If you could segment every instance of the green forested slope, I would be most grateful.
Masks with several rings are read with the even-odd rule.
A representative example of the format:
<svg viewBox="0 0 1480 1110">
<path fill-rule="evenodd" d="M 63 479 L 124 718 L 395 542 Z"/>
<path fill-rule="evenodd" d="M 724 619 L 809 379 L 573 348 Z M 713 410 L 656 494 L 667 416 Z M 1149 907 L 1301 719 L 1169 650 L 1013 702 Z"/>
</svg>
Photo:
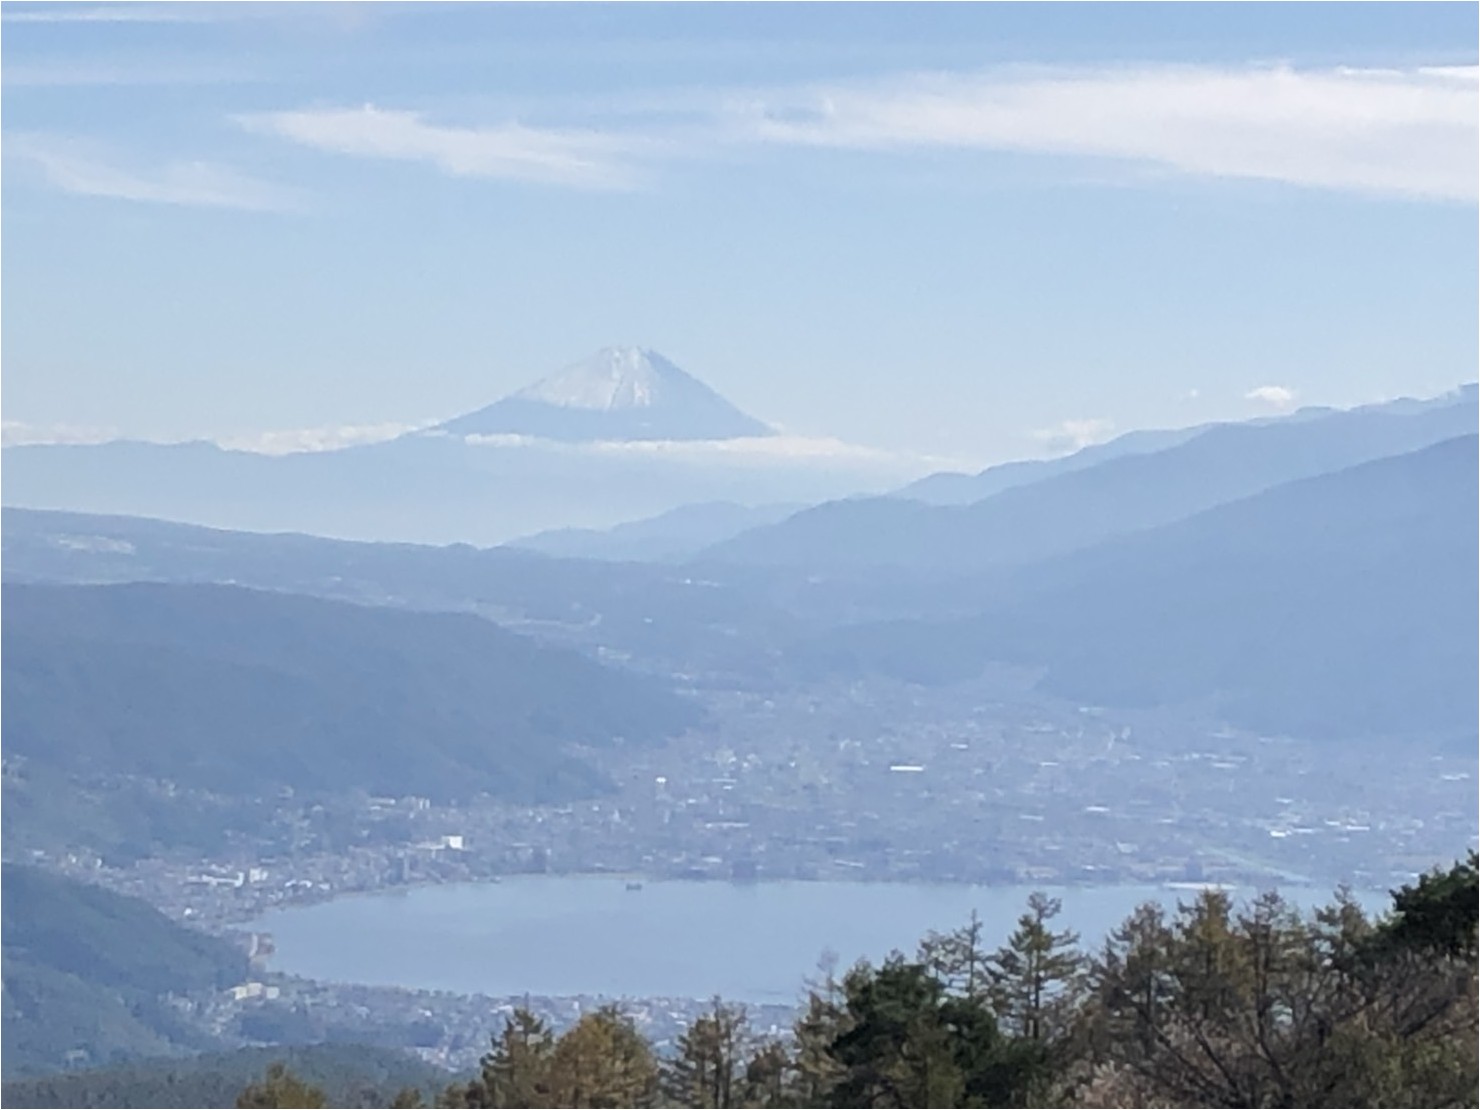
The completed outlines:
<svg viewBox="0 0 1480 1110">
<path fill-rule="evenodd" d="M 698 718 L 694 707 L 654 681 L 606 668 L 573 652 L 547 648 L 472 616 L 379 609 L 223 586 L 135 584 L 103 587 L 5 586 L 3 724 L 7 755 L 68 771 L 143 775 L 236 795 L 292 788 L 457 797 L 481 792 L 531 802 L 559 800 L 601 791 L 606 781 L 580 758 L 575 747 L 654 740 L 681 730 Z"/>
<path fill-rule="evenodd" d="M 5 864 L 0 895 L 0 915 L 3 919 L 3 1066 L 7 1076 L 55 1070 L 71 1058 L 95 1064 L 121 1057 L 200 1049 L 212 1044 L 163 999 L 165 995 L 221 989 L 244 980 L 248 968 L 245 955 L 224 941 L 176 925 L 144 902 L 23 866 Z"/>
<path fill-rule="evenodd" d="M 293 1073 L 324 1092 L 329 1105 L 340 1107 L 387 1106 L 401 1089 L 412 1088 L 430 1092 L 446 1086 L 450 1074 L 398 1051 L 351 1045 L 315 1045 L 284 1048 L 252 1048 L 204 1054 L 187 1059 L 145 1060 L 120 1066 L 6 1082 L 0 1090 L 0 1100 L 7 1106 L 35 1108 L 175 1108 L 234 1107 L 239 1093 L 275 1062 L 283 1062 Z"/>
</svg>

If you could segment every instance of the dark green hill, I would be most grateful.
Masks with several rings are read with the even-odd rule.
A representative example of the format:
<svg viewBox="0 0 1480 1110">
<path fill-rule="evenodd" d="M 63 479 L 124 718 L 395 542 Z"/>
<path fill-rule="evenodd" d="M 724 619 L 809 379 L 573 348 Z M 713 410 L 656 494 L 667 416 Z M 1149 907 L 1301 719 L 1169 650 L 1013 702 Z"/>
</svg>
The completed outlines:
<svg viewBox="0 0 1480 1110">
<path fill-rule="evenodd" d="M 698 718 L 693 706 L 653 680 L 611 670 L 570 651 L 543 647 L 473 616 L 380 609 L 224 586 L 134 584 L 104 587 L 4 586 L 3 721 L 7 755 L 73 772 L 138 774 L 239 796 L 288 786 L 301 790 L 349 790 L 455 798 L 482 792 L 529 802 L 559 800 L 601 791 L 607 783 L 572 748 L 654 740 L 679 732 Z"/>
<path fill-rule="evenodd" d="M 221 989 L 246 979 L 247 957 L 227 942 L 176 925 L 144 902 L 27 867 L 5 863 L 0 903 L 3 926 L 3 1068 L 11 1076 L 55 1070 L 75 1061 L 94 1064 L 131 1056 L 176 1053 L 212 1046 L 213 1040 L 190 1024 L 163 996 Z"/>
<path fill-rule="evenodd" d="M 397 1092 L 409 1086 L 422 1091 L 426 1103 L 452 1079 L 451 1074 L 399 1051 L 352 1045 L 317 1045 L 313 1046 L 248 1048 L 230 1052 L 215 1052 L 184 1059 L 151 1059 L 114 1067 L 5 1082 L 0 1091 L 0 1100 L 7 1106 L 35 1108 L 233 1108 L 242 1089 L 261 1078 L 270 1063 L 281 1062 L 304 1081 L 324 1091 L 331 1107 L 388 1107 Z"/>
</svg>

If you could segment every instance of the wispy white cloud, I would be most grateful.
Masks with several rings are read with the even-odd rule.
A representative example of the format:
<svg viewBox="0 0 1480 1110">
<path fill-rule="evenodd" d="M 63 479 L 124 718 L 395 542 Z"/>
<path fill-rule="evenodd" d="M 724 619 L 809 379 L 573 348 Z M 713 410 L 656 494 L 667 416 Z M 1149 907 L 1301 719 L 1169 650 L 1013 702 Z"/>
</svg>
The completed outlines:
<svg viewBox="0 0 1480 1110">
<path fill-rule="evenodd" d="M 213 442 L 226 449 L 269 455 L 279 455 L 331 451 L 346 447 L 384 442 L 427 427 L 433 422 L 411 423 L 386 422 L 377 424 L 330 426 L 239 434 L 214 438 Z"/>
<path fill-rule="evenodd" d="M 879 449 L 830 438 L 784 434 L 723 440 L 682 440 L 567 442 L 522 435 L 454 436 L 473 448 L 513 449 L 599 458 L 652 458 L 699 466 L 750 467 L 809 467 L 907 478 L 945 469 L 980 469 L 978 461 L 923 453 Z M 374 424 L 342 425 L 182 438 L 128 437 L 137 441 L 158 443 L 211 442 L 224 449 L 274 456 L 322 452 L 392 440 L 414 432 L 442 438 L 449 434 L 433 430 L 440 419 L 411 423 L 389 422 Z M 117 429 L 4 421 L 3 446 L 107 443 L 124 438 Z"/>
<path fill-rule="evenodd" d="M 63 60 L 31 63 L 9 63 L 0 72 L 0 83 L 7 87 L 39 88 L 245 84 L 267 81 L 267 74 L 225 61 L 210 63 L 171 60 L 158 62 L 101 63 L 89 60 Z"/>
<path fill-rule="evenodd" d="M 1114 421 L 1107 418 L 1078 418 L 1067 419 L 1052 427 L 1034 430 L 1028 433 L 1028 437 L 1041 443 L 1046 451 L 1056 454 L 1074 451 L 1108 439 L 1115 427 Z"/>
<path fill-rule="evenodd" d="M 1243 399 L 1276 411 L 1285 411 L 1291 409 L 1297 401 L 1297 391 L 1283 385 L 1264 385 L 1255 388 L 1246 393 Z"/>
<path fill-rule="evenodd" d="M 210 9 L 218 6 L 188 3 L 152 4 L 128 3 L 110 3 L 84 6 L 68 4 L 7 5 L 0 16 L 4 23 L 22 24 L 137 23 L 184 23 L 203 22 L 212 18 Z M 220 8 L 232 8 L 232 4 L 220 4 Z"/>
<path fill-rule="evenodd" d="M 659 164 L 697 156 L 734 158 L 758 147 L 839 148 L 886 153 L 949 149 L 1081 157 L 1133 169 L 1137 180 L 1154 182 L 1170 175 L 1271 181 L 1316 188 L 1472 203 L 1480 196 L 1480 66 L 1300 69 L 1288 66 L 1144 66 L 1085 70 L 1039 69 L 920 73 L 859 82 L 742 92 L 694 88 L 659 99 L 565 111 L 566 123 L 538 126 L 512 121 L 452 124 L 419 111 L 391 108 L 317 106 L 236 116 L 242 127 L 320 151 L 367 159 L 422 163 L 451 176 L 597 189 L 628 189 L 642 184 Z M 162 202 L 262 209 L 292 206 L 283 190 L 222 167 L 187 161 L 133 170 L 72 143 L 11 138 L 58 186 L 73 192 Z M 104 83 L 152 79 L 146 72 L 64 67 L 6 71 L 7 83 Z M 56 17 L 78 20 L 109 18 L 111 7 L 59 10 Z M 161 81 L 205 80 L 204 72 L 178 69 L 154 75 Z M 141 7 L 138 19 L 165 18 L 176 5 L 164 5 L 158 17 Z M 37 8 L 6 17 L 51 16 Z"/>
<path fill-rule="evenodd" d="M 224 449 L 275 456 L 290 454 L 331 451 L 346 447 L 387 441 L 431 426 L 438 421 L 425 421 L 416 423 L 389 422 L 376 424 L 342 425 L 184 438 L 127 437 L 135 441 L 168 444 L 191 442 L 211 442 Z M 0 429 L 5 447 L 31 445 L 91 445 L 117 441 L 125 437 L 117 428 L 84 426 L 60 423 L 44 424 L 7 420 Z"/>
<path fill-rule="evenodd" d="M 513 123 L 476 127 L 431 123 L 420 112 L 380 109 L 368 104 L 361 108 L 316 108 L 239 116 L 239 122 L 251 130 L 274 135 L 323 151 L 366 158 L 427 163 L 452 176 L 513 180 L 602 189 L 622 189 L 636 185 L 640 175 L 630 156 L 640 149 L 652 146 L 652 140 L 591 130 L 539 128 Z"/>
<path fill-rule="evenodd" d="M 1161 66 L 1080 71 L 1033 70 L 976 74 L 934 73 L 763 94 L 731 102 L 731 125 L 738 137 L 779 144 L 892 151 L 931 147 L 1044 153 L 1122 159 L 1172 172 L 1209 177 L 1259 179 L 1304 186 L 1473 202 L 1477 195 L 1477 126 L 1480 122 L 1480 70 L 1475 67 L 1392 69 Z"/>
<path fill-rule="evenodd" d="M 875 448 L 831 438 L 783 434 L 718 440 L 659 440 L 568 443 L 518 435 L 465 436 L 468 445 L 497 448 L 527 448 L 600 457 L 657 458 L 702 465 L 745 466 L 812 466 L 910 476 L 940 470 L 973 466 L 974 462 L 957 458 Z"/>
<path fill-rule="evenodd" d="M 422 4 L 366 3 L 337 0 L 331 3 L 267 3 L 230 0 L 172 0 L 163 3 L 115 2 L 88 4 L 54 2 L 22 4 L 9 0 L 0 14 L 0 21 L 11 24 L 213 24 L 233 22 L 248 22 L 306 25 L 331 29 L 356 30 L 372 22 L 380 15 L 416 10 Z"/>
<path fill-rule="evenodd" d="M 1172 175 L 1257 180 L 1389 196 L 1475 202 L 1480 137 L 1480 69 L 1471 65 L 1385 69 L 1166 65 L 1075 70 L 1042 68 L 898 75 L 873 81 L 744 91 L 695 89 L 577 112 L 589 126 L 529 126 L 515 122 L 470 125 L 436 122 L 422 112 L 389 108 L 312 107 L 238 117 L 244 126 L 316 149 L 356 157 L 426 163 L 449 175 L 596 188 L 632 188 L 659 161 L 710 156 L 732 158 L 758 146 L 817 147 L 900 153 L 933 148 L 1081 157 L 1131 167 L 1144 182 Z"/>
<path fill-rule="evenodd" d="M 201 161 L 175 161 L 143 168 L 122 166 L 94 143 L 71 138 L 23 132 L 6 138 L 5 154 L 35 164 L 53 186 L 69 193 L 151 203 L 282 212 L 301 206 L 296 195 L 287 189 L 245 175 L 228 168 Z"/>
<path fill-rule="evenodd" d="M 0 444 L 5 447 L 50 444 L 66 444 L 79 445 L 103 443 L 119 438 L 117 428 L 92 427 L 62 423 L 38 424 L 22 421 L 6 420 L 0 423 Z"/>
</svg>

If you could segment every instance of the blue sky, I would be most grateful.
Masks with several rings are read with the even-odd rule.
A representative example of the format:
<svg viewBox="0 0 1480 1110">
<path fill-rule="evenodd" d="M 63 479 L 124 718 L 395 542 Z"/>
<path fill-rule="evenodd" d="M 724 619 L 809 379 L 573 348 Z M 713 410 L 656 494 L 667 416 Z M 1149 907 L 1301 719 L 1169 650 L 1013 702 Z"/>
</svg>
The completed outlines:
<svg viewBox="0 0 1480 1110">
<path fill-rule="evenodd" d="M 6 5 L 3 9 L 3 409 L 9 441 L 109 434 L 281 444 L 346 442 L 475 408 L 612 342 L 659 349 L 753 414 L 798 434 L 983 463 L 1041 453 L 1135 429 L 1444 391 L 1477 375 L 1477 16 L 1474 4 L 902 5 Z"/>
</svg>

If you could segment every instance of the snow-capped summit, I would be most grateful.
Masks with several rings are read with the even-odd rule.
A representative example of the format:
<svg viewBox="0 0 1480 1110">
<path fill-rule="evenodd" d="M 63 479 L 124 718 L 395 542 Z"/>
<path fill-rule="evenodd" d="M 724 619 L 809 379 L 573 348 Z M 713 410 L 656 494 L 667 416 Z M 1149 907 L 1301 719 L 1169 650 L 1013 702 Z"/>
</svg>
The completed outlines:
<svg viewBox="0 0 1480 1110">
<path fill-rule="evenodd" d="M 612 409 L 650 407 L 663 392 L 665 378 L 671 381 L 694 380 L 656 352 L 636 347 L 607 347 L 586 360 L 568 367 L 516 393 L 515 397 L 571 408 L 608 410 Z"/>
<path fill-rule="evenodd" d="M 621 440 L 712 440 L 772 434 L 772 429 L 737 409 L 656 351 L 635 347 L 608 347 L 489 406 L 444 423 L 439 430 L 459 435 L 520 435 L 568 441 Z"/>
</svg>

